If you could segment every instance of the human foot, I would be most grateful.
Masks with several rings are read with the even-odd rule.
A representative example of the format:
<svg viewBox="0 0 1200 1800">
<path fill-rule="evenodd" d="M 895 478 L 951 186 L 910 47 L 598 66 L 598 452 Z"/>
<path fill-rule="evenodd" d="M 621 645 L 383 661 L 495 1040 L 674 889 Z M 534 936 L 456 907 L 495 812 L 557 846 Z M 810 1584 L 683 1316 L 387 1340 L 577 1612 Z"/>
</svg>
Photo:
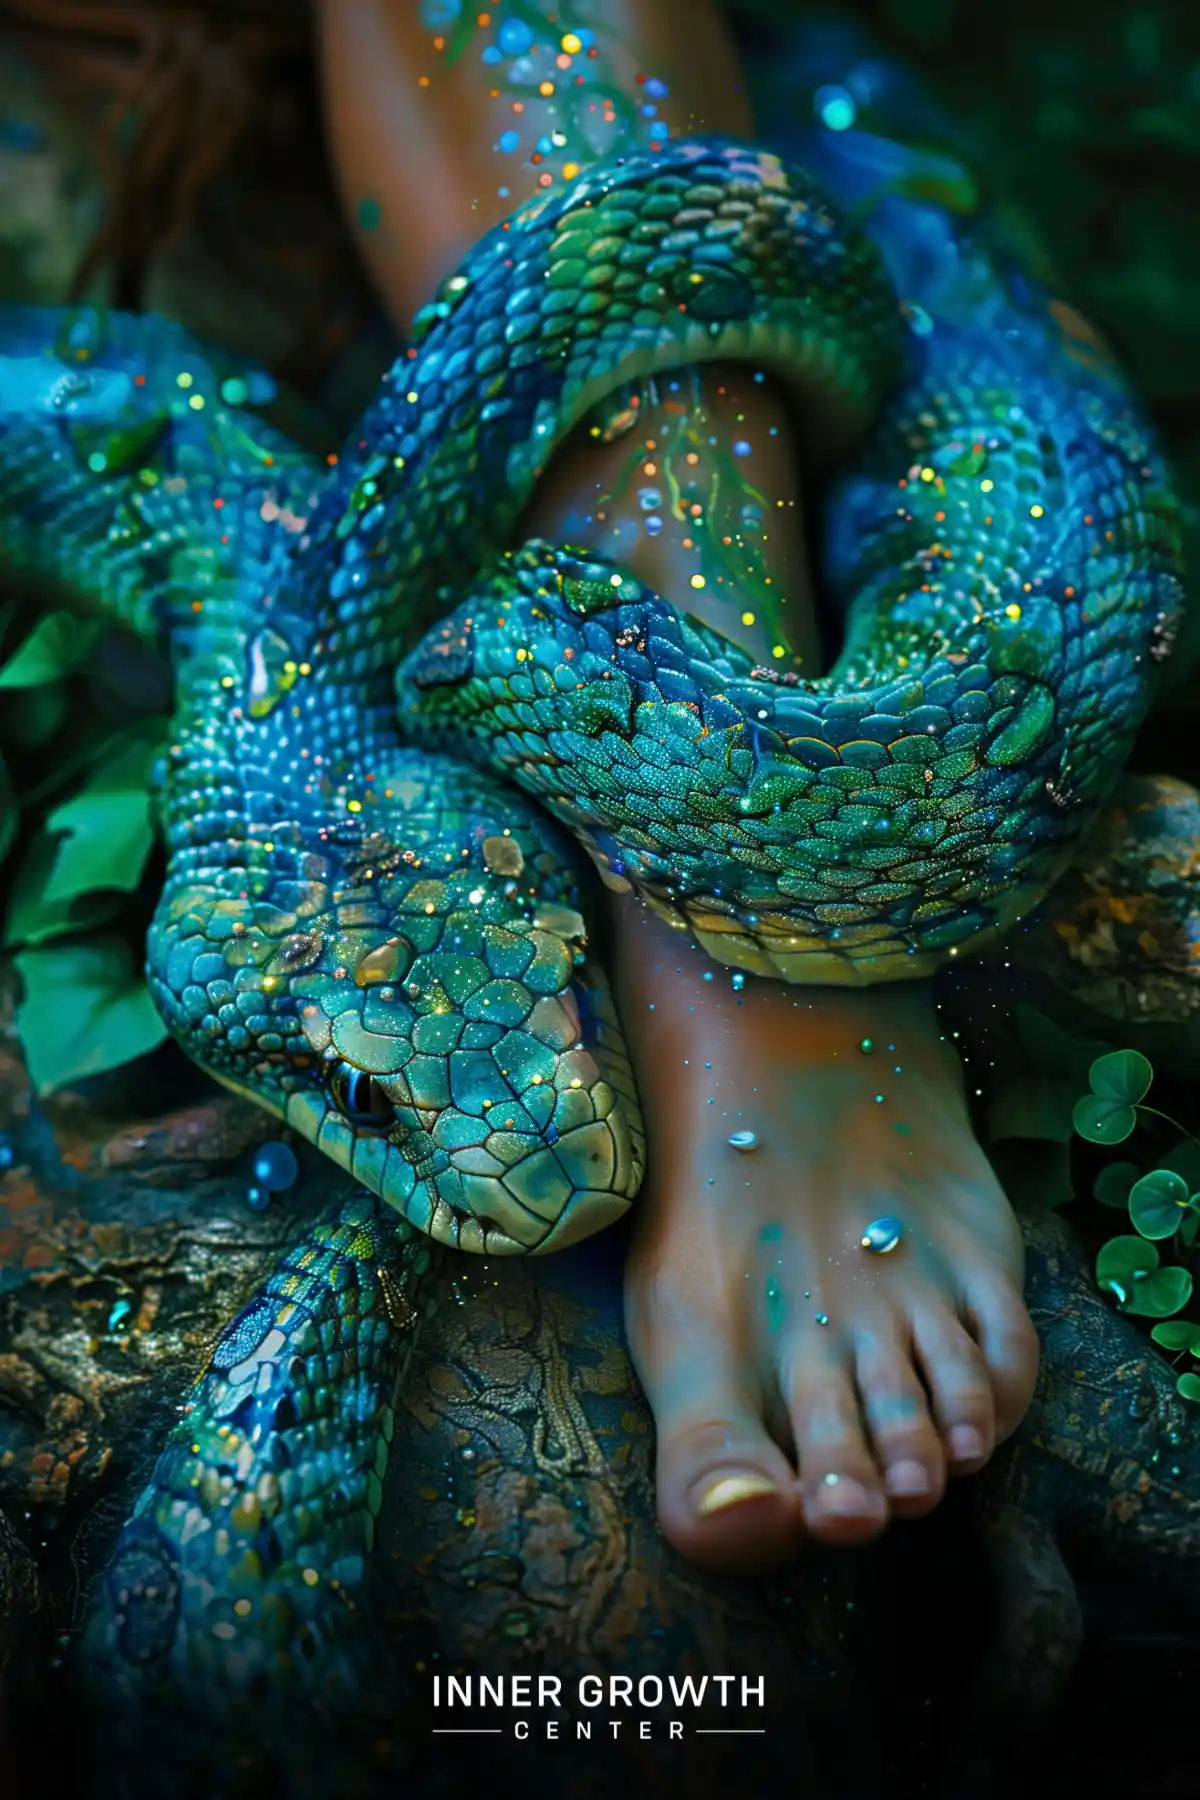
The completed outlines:
<svg viewBox="0 0 1200 1800">
<path fill-rule="evenodd" d="M 949 1475 L 975 1473 L 1019 1422 L 1032 1396 L 1038 1342 L 1021 1296 L 1022 1244 L 1015 1217 L 970 1129 L 955 1052 L 941 1038 L 929 989 L 914 984 L 864 992 L 791 988 L 746 977 L 743 988 L 634 902 L 617 904 L 615 962 L 644 1104 L 652 1161 L 625 1283 L 630 1346 L 658 1423 L 658 1511 L 666 1537 L 688 1558 L 721 1569 L 759 1568 L 785 1559 L 805 1532 L 830 1543 L 857 1544 L 877 1534 L 890 1517 L 920 1516 L 938 1503 Z M 902 1220 L 903 1238 L 893 1253 L 871 1255 L 860 1243 L 867 1224 L 885 1214 Z M 754 1132 L 756 1147 L 738 1153 L 730 1137 Z"/>
</svg>

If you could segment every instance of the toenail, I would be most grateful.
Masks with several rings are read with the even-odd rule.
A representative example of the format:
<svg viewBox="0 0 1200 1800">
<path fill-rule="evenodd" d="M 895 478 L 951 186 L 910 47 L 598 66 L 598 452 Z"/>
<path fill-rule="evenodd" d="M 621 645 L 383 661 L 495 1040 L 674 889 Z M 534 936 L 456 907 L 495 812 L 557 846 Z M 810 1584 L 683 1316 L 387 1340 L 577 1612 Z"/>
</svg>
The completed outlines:
<svg viewBox="0 0 1200 1800">
<path fill-rule="evenodd" d="M 764 1476 L 756 1474 L 735 1474 L 722 1477 L 709 1487 L 697 1504 L 698 1513 L 705 1515 L 733 1506 L 748 1499 L 778 1492 L 776 1485 Z"/>
<path fill-rule="evenodd" d="M 952 1428 L 948 1436 L 948 1448 L 951 1459 L 957 1462 L 973 1462 L 983 1456 L 985 1447 L 981 1433 L 973 1426 L 961 1424 Z"/>
<path fill-rule="evenodd" d="M 932 1489 L 928 1471 L 916 1460 L 906 1459 L 888 1466 L 885 1475 L 885 1487 L 890 1494 L 897 1496 L 914 1496 L 926 1494 Z"/>
<path fill-rule="evenodd" d="M 859 1516 L 876 1516 L 884 1510 L 881 1496 L 868 1490 L 857 1481 L 832 1473 L 823 1477 L 814 1502 L 815 1510 L 826 1516 L 854 1517 Z"/>
</svg>

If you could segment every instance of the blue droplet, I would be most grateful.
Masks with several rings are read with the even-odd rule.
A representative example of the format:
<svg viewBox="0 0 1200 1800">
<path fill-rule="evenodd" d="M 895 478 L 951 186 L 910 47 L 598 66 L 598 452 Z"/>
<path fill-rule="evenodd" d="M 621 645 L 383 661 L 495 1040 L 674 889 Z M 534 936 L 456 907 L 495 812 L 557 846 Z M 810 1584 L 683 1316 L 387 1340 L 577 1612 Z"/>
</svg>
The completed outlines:
<svg viewBox="0 0 1200 1800">
<path fill-rule="evenodd" d="M 118 1331 L 132 1313 L 132 1305 L 128 1299 L 121 1299 L 114 1303 L 107 1320 L 107 1332 L 112 1333 Z"/>
<path fill-rule="evenodd" d="M 639 504 L 643 511 L 654 512 L 661 504 L 662 498 L 661 493 L 657 488 L 648 486 L 640 489 L 638 494 Z"/>
<path fill-rule="evenodd" d="M 298 1174 L 298 1164 L 294 1152 L 286 1143 L 275 1141 L 262 1145 L 256 1154 L 253 1166 L 254 1181 L 272 1191 L 281 1191 L 293 1186 Z"/>
<path fill-rule="evenodd" d="M 257 1186 L 251 1186 L 247 1191 L 247 1202 L 251 1209 L 257 1212 L 265 1211 L 269 1207 L 271 1197 L 269 1189 Z"/>
<path fill-rule="evenodd" d="M 644 92 L 652 99 L 657 100 L 667 97 L 669 90 L 666 84 L 660 78 L 652 77 L 644 83 Z"/>
<path fill-rule="evenodd" d="M 534 33 L 527 23 L 518 19 L 506 19 L 500 26 L 498 37 L 499 47 L 505 54 L 515 56 L 524 54 L 534 43 Z"/>
<path fill-rule="evenodd" d="M 660 516 L 648 516 L 645 521 L 645 529 L 648 535 L 655 538 L 662 531 L 663 522 Z"/>
<path fill-rule="evenodd" d="M 15 1154 L 12 1144 L 6 1139 L 0 1138 L 0 1171 L 7 1170 L 13 1166 L 15 1159 Z"/>
<path fill-rule="evenodd" d="M 818 89 L 815 98 L 815 108 L 823 124 L 831 131 L 844 131 L 853 126 L 857 118 L 857 106 L 851 94 L 844 87 L 829 85 Z"/>
<path fill-rule="evenodd" d="M 516 150 L 519 144 L 519 134 L 516 130 L 508 129 L 503 132 L 499 139 L 499 149 L 504 152 L 510 153 Z"/>
<path fill-rule="evenodd" d="M 752 451 L 752 445 L 746 440 L 736 440 L 733 445 L 733 449 L 734 455 L 740 458 L 748 457 Z"/>
<path fill-rule="evenodd" d="M 739 992 L 744 988 L 745 982 L 745 974 L 739 971 L 734 973 L 731 978 L 731 984 L 734 990 Z"/>
</svg>

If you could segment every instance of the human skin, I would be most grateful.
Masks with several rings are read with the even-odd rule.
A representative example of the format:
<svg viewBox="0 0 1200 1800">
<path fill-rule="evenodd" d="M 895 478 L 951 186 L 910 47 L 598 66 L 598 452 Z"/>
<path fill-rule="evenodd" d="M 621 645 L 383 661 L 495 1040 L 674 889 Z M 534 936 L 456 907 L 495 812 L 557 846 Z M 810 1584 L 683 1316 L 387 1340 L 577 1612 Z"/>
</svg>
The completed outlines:
<svg viewBox="0 0 1200 1800">
<path fill-rule="evenodd" d="M 717 1569 L 748 1570 L 785 1560 L 805 1535 L 852 1544 L 936 1505 L 949 1475 L 976 1472 L 1025 1413 L 1036 1377 L 1037 1341 L 1021 1296 L 1022 1248 L 1016 1220 L 971 1130 L 958 1059 L 943 1038 L 930 986 L 912 982 L 865 990 L 797 988 L 749 977 L 740 987 L 631 897 L 611 900 L 612 971 L 643 1098 L 651 1160 L 625 1276 L 628 1343 L 657 1420 L 659 1516 L 666 1536 L 684 1555 Z M 660 126 L 754 136 L 736 59 L 714 6 L 605 0 L 603 7 L 546 0 L 547 91 L 517 82 L 522 55 L 480 56 L 498 38 L 491 14 L 477 13 L 463 50 L 410 0 L 319 0 L 329 140 L 346 207 L 385 301 L 402 329 L 481 234 L 550 182 L 567 181 L 596 151 L 593 127 L 628 145 Z M 546 470 L 525 523 L 527 533 L 596 547 L 763 659 L 816 672 L 821 654 L 804 537 L 798 434 L 780 395 L 749 366 L 717 366 L 659 379 L 612 442 L 583 425 Z M 859 1242 L 868 1221 L 899 1214 L 907 1229 L 898 1253 L 869 1257 Z M 757 1133 L 757 1148 L 740 1155 L 727 1140 L 743 1128 Z"/>
</svg>

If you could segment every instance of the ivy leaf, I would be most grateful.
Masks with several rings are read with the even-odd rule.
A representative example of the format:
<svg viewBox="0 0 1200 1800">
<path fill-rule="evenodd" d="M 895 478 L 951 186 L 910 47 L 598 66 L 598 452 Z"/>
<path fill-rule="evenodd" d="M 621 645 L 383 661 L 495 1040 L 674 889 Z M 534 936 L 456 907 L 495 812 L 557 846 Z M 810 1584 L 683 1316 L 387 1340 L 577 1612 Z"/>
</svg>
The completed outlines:
<svg viewBox="0 0 1200 1800">
<path fill-rule="evenodd" d="M 1190 1372 L 1179 1377 L 1176 1386 L 1176 1391 L 1183 1399 L 1195 1402 L 1200 1400 L 1200 1377 Z"/>
<path fill-rule="evenodd" d="M 153 840 L 148 797 L 148 774 L 161 745 L 157 723 L 152 732 L 140 732 L 123 743 L 101 764 L 83 790 L 53 810 L 45 820 L 48 834 L 62 834 L 52 869 L 47 874 L 42 899 L 50 907 L 102 889 L 133 890 L 138 886 Z"/>
<path fill-rule="evenodd" d="M 1145 1056 L 1134 1050 L 1123 1050 L 1106 1054 L 1096 1059 L 1089 1071 L 1089 1084 L 1093 1095 L 1099 1098 L 1131 1106 L 1143 1099 L 1153 1080 L 1153 1067 Z"/>
<path fill-rule="evenodd" d="M 1129 1297 L 1122 1307 L 1125 1312 L 1135 1315 L 1163 1319 L 1179 1311 L 1190 1300 L 1193 1289 L 1193 1276 L 1186 1270 L 1176 1266 L 1158 1269 L 1143 1279 L 1136 1280 Z"/>
<path fill-rule="evenodd" d="M 1158 1240 L 1170 1238 L 1180 1229 L 1188 1204 L 1188 1185 L 1178 1173 L 1164 1169 L 1156 1169 L 1142 1177 L 1134 1184 L 1129 1196 L 1129 1212 L 1134 1227 L 1144 1238 Z"/>
<path fill-rule="evenodd" d="M 1152 1340 L 1169 1351 L 1176 1352 L 1190 1350 L 1200 1344 L 1200 1325 L 1187 1320 L 1173 1320 L 1168 1323 L 1159 1324 L 1153 1327 L 1151 1334 Z"/>
<path fill-rule="evenodd" d="M 1094 1197 L 1104 1206 L 1123 1211 L 1127 1210 L 1131 1191 L 1140 1174 L 1139 1166 L 1131 1162 L 1119 1162 L 1108 1165 L 1099 1172 L 1093 1186 Z"/>
<path fill-rule="evenodd" d="M 1136 1126 L 1136 1114 L 1132 1105 L 1109 1098 L 1089 1094 L 1077 1101 L 1073 1111 L 1073 1124 L 1078 1135 L 1088 1141 L 1104 1145 L 1115 1145 L 1128 1137 Z"/>
<path fill-rule="evenodd" d="M 155 1049 L 166 1035 L 140 971 L 134 969 L 127 945 L 111 941 L 25 950 L 14 959 L 24 986 L 24 998 L 18 1010 L 18 1026 L 32 1080 L 42 1094 L 70 1082 L 120 1066 Z"/>
<path fill-rule="evenodd" d="M 40 620 L 15 654 L 0 670 L 0 689 L 32 688 L 53 681 L 77 668 L 86 658 L 102 629 L 97 621 L 81 621 L 69 612 L 60 611 L 48 614 Z"/>
</svg>

